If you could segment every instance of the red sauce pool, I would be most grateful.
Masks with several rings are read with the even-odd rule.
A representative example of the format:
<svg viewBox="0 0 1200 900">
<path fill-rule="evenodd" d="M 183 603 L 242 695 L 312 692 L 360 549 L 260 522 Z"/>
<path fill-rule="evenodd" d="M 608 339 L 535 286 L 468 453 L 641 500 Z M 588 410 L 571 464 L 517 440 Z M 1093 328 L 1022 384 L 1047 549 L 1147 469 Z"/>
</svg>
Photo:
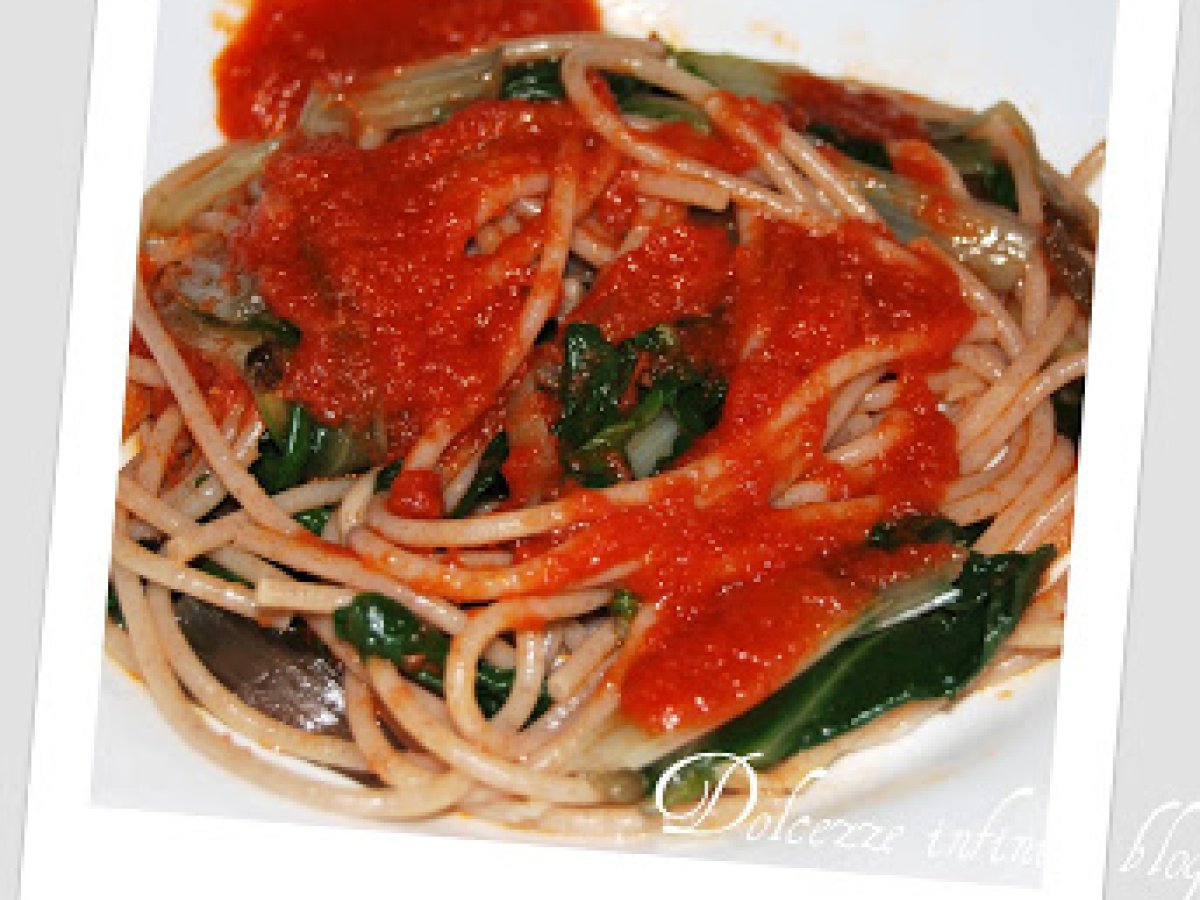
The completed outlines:
<svg viewBox="0 0 1200 900">
<path fill-rule="evenodd" d="M 218 125 L 230 138 L 258 138 L 287 129 L 296 122 L 313 80 L 327 78 L 340 85 L 351 84 L 360 74 L 385 67 L 408 64 L 450 53 L 486 46 L 500 40 L 537 34 L 597 30 L 602 22 L 592 0 L 309 0 L 255 0 L 213 68 L 218 92 Z"/>
</svg>

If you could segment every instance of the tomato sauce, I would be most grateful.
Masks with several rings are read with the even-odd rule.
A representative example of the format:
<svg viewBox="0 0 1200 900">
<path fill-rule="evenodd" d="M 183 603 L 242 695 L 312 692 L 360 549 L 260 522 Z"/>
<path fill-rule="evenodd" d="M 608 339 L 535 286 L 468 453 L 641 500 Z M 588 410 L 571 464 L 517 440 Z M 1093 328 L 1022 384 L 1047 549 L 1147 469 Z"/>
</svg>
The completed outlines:
<svg viewBox="0 0 1200 900">
<path fill-rule="evenodd" d="M 371 0 L 255 0 L 214 65 L 214 77 L 218 91 L 218 125 L 230 138 L 257 138 L 286 130 L 296 123 L 312 82 L 325 78 L 338 87 L 350 85 L 362 74 L 381 68 L 409 64 L 450 53 L 486 46 L 500 40 L 538 34 L 594 30 L 601 28 L 600 15 L 591 0 Z"/>
<path fill-rule="evenodd" d="M 549 592 L 632 563 L 623 584 L 655 609 L 655 620 L 619 671 L 622 715 L 651 732 L 716 725 L 760 703 L 863 611 L 881 587 L 945 562 L 955 550 L 942 546 L 870 551 L 863 543 L 872 526 L 887 517 L 935 510 L 947 484 L 958 474 L 954 427 L 938 410 L 924 376 L 942 366 L 974 320 L 953 273 L 933 257 L 884 258 L 877 249 L 878 230 L 851 222 L 822 237 L 782 222 L 762 221 L 755 239 L 734 247 L 724 226 L 686 220 L 667 211 L 639 247 L 602 271 L 571 319 L 596 323 L 613 342 L 660 323 L 701 316 L 703 325 L 684 331 L 689 353 L 717 365 L 730 384 L 721 423 L 693 447 L 689 459 L 720 447 L 725 465 L 700 488 L 688 483 L 660 488 L 646 506 L 620 507 L 589 493 L 585 516 L 563 532 L 519 541 L 514 558 L 541 566 L 535 590 Z M 492 408 L 503 391 L 502 355 L 515 327 L 546 232 L 544 213 L 486 255 L 468 252 L 484 203 L 518 179 L 572 165 L 583 183 L 607 184 L 586 222 L 615 243 L 641 209 L 632 167 L 612 178 L 613 156 L 565 103 L 481 102 L 430 128 L 365 152 L 339 139 L 288 143 L 269 160 L 254 211 L 234 240 L 234 262 L 253 276 L 272 313 L 297 325 L 304 336 L 287 361 L 281 390 L 324 423 L 383 431 L 393 459 L 436 424 Z M 258 0 L 216 65 L 221 125 L 232 137 L 275 133 L 293 123 L 314 78 L 348 86 L 364 72 L 524 34 L 596 28 L 600 17 L 584 0 L 449 0 L 433 5 L 404 0 L 358 0 L 349 16 L 345 0 Z M 852 470 L 821 460 L 828 400 L 814 404 L 780 435 L 762 431 L 788 395 L 820 366 L 849 351 L 916 333 L 923 349 L 894 365 L 896 438 L 878 459 Z M 875 140 L 921 139 L 923 126 L 885 95 L 799 74 L 786 84 L 797 115 Z M 638 137 L 730 171 L 743 172 L 756 164 L 752 146 L 673 121 Z M 503 470 L 517 500 L 581 490 L 546 480 L 558 472 L 551 441 L 517 440 Z M 410 471 L 397 477 L 387 499 L 393 512 L 415 518 L 444 515 L 437 475 Z M 825 484 L 836 507 L 776 509 L 771 504 L 797 456 L 813 460 L 807 476 Z M 739 100 L 739 115 L 769 141 L 783 124 L 776 108 Z M 529 413 L 549 418 L 542 398 Z"/>
<path fill-rule="evenodd" d="M 570 317 L 570 321 L 598 323 L 609 341 L 617 342 L 661 323 L 672 323 L 684 318 L 710 315 L 732 292 L 733 248 L 723 227 L 713 226 L 680 225 L 652 231 L 638 248 L 623 255 L 602 271 L 596 283 Z"/>
<path fill-rule="evenodd" d="M 658 733 L 677 728 L 692 728 L 727 720 L 747 710 L 782 686 L 796 661 L 812 654 L 840 630 L 851 625 L 870 599 L 871 593 L 832 577 L 817 568 L 806 570 L 800 568 L 781 576 L 727 586 L 714 594 L 695 618 L 673 617 L 655 628 L 624 675 L 622 711 L 649 731 Z"/>
<path fill-rule="evenodd" d="M 898 381 L 900 391 L 892 409 L 909 411 L 913 417 L 904 437 L 889 449 L 872 472 L 873 477 L 865 487 L 884 498 L 889 518 L 935 511 L 940 503 L 944 486 L 959 475 L 956 433 L 953 424 L 937 410 L 936 400 L 918 366 L 902 371 Z"/>
<path fill-rule="evenodd" d="M 753 167 L 758 159 L 749 146 L 719 133 L 707 133 L 699 130 L 690 123 L 683 121 L 668 121 L 652 130 L 639 135 L 640 139 L 687 157 L 698 160 L 714 167 L 740 174 Z"/>
<path fill-rule="evenodd" d="M 738 248 L 735 266 L 737 285 L 731 329 L 736 346 L 755 349 L 734 371 L 720 431 L 729 439 L 769 416 L 789 390 L 820 365 L 853 348 L 916 330 L 927 338 L 920 364 L 927 366 L 944 363 L 975 317 L 959 297 L 958 281 L 951 271 L 935 260 L 918 257 L 916 265 L 882 258 L 872 245 L 879 235 L 866 225 L 850 222 L 828 237 L 809 237 L 793 225 L 767 222 L 761 240 Z"/>
<path fill-rule="evenodd" d="M 925 141 L 913 139 L 903 139 L 889 144 L 889 157 L 894 171 L 899 174 L 938 188 L 949 189 L 947 165 L 940 157 L 934 147 Z"/>
<path fill-rule="evenodd" d="M 783 135 L 787 122 L 783 109 L 778 105 L 762 101 L 754 97 L 742 96 L 724 90 L 715 92 L 712 102 L 732 113 L 749 125 L 758 136 L 772 146 L 778 145 Z"/>
<path fill-rule="evenodd" d="M 396 515 L 408 518 L 427 519 L 439 518 L 444 514 L 441 476 L 431 470 L 407 470 L 399 473 L 389 489 L 387 504 L 389 511 Z"/>
<path fill-rule="evenodd" d="M 595 226 L 601 237 L 610 243 L 614 243 L 622 237 L 634 223 L 642 201 L 637 191 L 635 171 L 632 167 L 623 167 L 606 185 L 593 207 L 588 225 Z"/>
<path fill-rule="evenodd" d="M 660 538 L 649 562 L 629 578 L 629 588 L 656 606 L 656 619 L 621 676 L 623 715 L 652 732 L 714 724 L 743 712 L 774 691 L 789 678 L 798 662 L 814 651 L 827 635 L 856 618 L 871 595 L 823 570 L 822 559 L 832 548 L 862 542 L 879 511 L 868 507 L 838 519 L 805 522 L 789 511 L 773 510 L 748 490 L 701 514 L 683 504 L 654 529 Z M 621 523 L 625 541 L 648 535 L 631 522 Z"/>
<path fill-rule="evenodd" d="M 621 676 L 623 715 L 650 731 L 715 725 L 751 708 L 792 677 L 800 663 L 861 613 L 876 589 L 893 580 L 923 571 L 945 558 L 948 547 L 888 553 L 863 548 L 869 528 L 883 518 L 935 510 L 947 483 L 959 474 L 953 425 L 938 410 L 923 375 L 941 365 L 975 319 L 961 299 L 955 274 L 935 260 L 918 257 L 915 265 L 880 258 L 872 229 L 849 222 L 830 237 L 813 237 L 786 223 L 765 223 L 762 240 L 736 249 L 730 331 L 746 352 L 731 373 L 730 394 L 720 426 L 704 443 L 731 448 L 776 411 L 785 396 L 818 366 L 852 349 L 914 331 L 926 337 L 922 351 L 896 366 L 898 385 L 894 410 L 905 419 L 902 434 L 877 462 L 851 474 L 830 463 L 820 464 L 809 476 L 828 480 L 833 500 L 872 495 L 877 503 L 853 502 L 813 522 L 802 511 L 774 510 L 767 501 L 782 474 L 771 447 L 742 443 L 728 466 L 729 492 L 699 512 L 691 502 L 666 500 L 653 511 L 618 513 L 588 531 L 647 560 L 628 580 L 628 586 L 657 609 L 657 619 Z M 819 453 L 828 405 L 817 404 L 787 434 L 793 453 Z M 601 543 L 590 543 L 598 571 L 613 563 Z"/>
<path fill-rule="evenodd" d="M 797 73 L 785 76 L 784 87 L 793 108 L 794 124 L 802 130 L 813 122 L 832 126 L 852 136 L 880 141 L 908 138 L 925 138 L 926 130 L 920 119 L 905 110 L 886 94 L 866 88 L 852 87 L 835 80 L 824 78 L 807 73 Z"/>
<path fill-rule="evenodd" d="M 235 244 L 239 264 L 254 274 L 272 312 L 298 325 L 304 336 L 286 368 L 282 391 L 326 423 L 385 430 L 390 458 L 400 455 L 428 426 L 469 409 L 484 409 L 501 386 L 501 357 L 527 293 L 544 225 L 535 221 L 489 256 L 465 253 L 477 229 L 481 201 L 523 176 L 551 171 L 567 144 L 586 144 L 581 120 L 565 105 L 487 102 L 474 105 L 441 126 L 400 138 L 367 153 L 339 140 L 283 150 L 273 156 L 263 176 L 263 195 Z M 584 170 L 602 155 L 585 145 L 574 163 Z"/>
</svg>

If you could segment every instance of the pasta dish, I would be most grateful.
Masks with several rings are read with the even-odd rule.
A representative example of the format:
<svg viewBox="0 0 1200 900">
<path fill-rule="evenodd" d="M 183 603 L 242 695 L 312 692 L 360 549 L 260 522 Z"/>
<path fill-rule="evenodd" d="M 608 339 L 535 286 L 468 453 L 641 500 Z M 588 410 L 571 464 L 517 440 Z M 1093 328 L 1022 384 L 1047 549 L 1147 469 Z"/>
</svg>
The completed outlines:
<svg viewBox="0 0 1200 900">
<path fill-rule="evenodd" d="M 367 58 L 355 73 L 308 72 L 301 87 L 221 114 L 231 140 L 169 173 L 144 196 L 106 629 L 108 652 L 142 680 L 165 718 L 200 753 L 278 795 L 346 815 L 404 821 L 455 813 L 557 833 L 622 834 L 657 830 L 663 809 L 689 808 L 741 758 L 759 772 L 758 789 L 785 797 L 806 774 L 854 750 L 892 739 L 972 691 L 1055 656 L 1060 651 L 1098 213 L 1085 191 L 1102 163 L 1103 144 L 1068 175 L 1049 167 L 1019 109 L 1006 101 L 978 111 L 783 65 L 607 34 L 561 5 L 561 17 L 439 45 L 431 35 L 412 59 Z M 259 746 L 312 765 L 280 767 Z"/>
</svg>

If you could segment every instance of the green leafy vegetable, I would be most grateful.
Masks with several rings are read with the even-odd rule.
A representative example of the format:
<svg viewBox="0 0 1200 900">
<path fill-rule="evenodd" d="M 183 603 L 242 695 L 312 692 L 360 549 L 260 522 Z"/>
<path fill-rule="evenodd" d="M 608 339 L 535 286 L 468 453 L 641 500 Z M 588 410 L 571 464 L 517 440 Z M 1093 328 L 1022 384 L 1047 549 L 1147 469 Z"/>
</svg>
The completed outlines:
<svg viewBox="0 0 1200 900">
<path fill-rule="evenodd" d="M 370 452 L 369 445 L 370 438 L 355 434 L 346 429 L 319 425 L 301 404 L 284 402 L 274 394 L 261 394 L 258 399 L 267 427 L 267 433 L 259 443 L 260 456 L 250 470 L 268 493 L 275 494 L 315 478 L 333 476 L 359 470 L 369 463 Z"/>
<path fill-rule="evenodd" d="M 792 105 L 785 82 L 785 75 L 800 72 L 797 68 L 729 54 L 715 54 L 692 51 L 678 51 L 674 56 L 677 65 L 684 70 L 730 92 L 787 108 Z M 808 125 L 806 131 L 809 136 L 831 146 L 852 159 L 883 171 L 891 171 L 892 167 L 889 155 L 883 142 L 850 134 L 830 123 L 817 121 Z"/>
<path fill-rule="evenodd" d="M 382 468 L 379 472 L 376 478 L 376 493 L 388 491 L 402 470 L 403 460 L 396 460 Z"/>
<path fill-rule="evenodd" d="M 950 203 L 930 186 L 898 174 L 885 172 L 849 159 L 838 161 L 839 172 L 861 192 L 864 198 L 872 205 L 899 240 L 906 242 L 920 236 L 928 237 L 970 269 L 994 290 L 1005 291 L 1012 289 L 1023 275 L 1027 262 L 1038 245 L 1038 234 L 1006 209 L 969 198 L 955 198 Z M 937 217 L 927 214 L 932 207 L 937 209 Z"/>
<path fill-rule="evenodd" d="M 480 504 L 489 500 L 500 499 L 508 495 L 508 485 L 500 471 L 509 454 L 509 446 L 507 433 L 501 430 L 486 446 L 481 457 L 478 469 L 465 494 L 450 513 L 451 518 L 460 518 L 470 515 Z"/>
<path fill-rule="evenodd" d="M 262 312 L 255 315 L 241 324 L 242 328 L 256 332 L 272 338 L 286 348 L 294 348 L 299 345 L 302 335 L 301 330 L 293 324 L 266 312 Z"/>
<path fill-rule="evenodd" d="M 927 123 L 936 133 L 932 144 L 959 172 L 973 197 L 1016 213 L 1018 207 L 1015 183 L 1010 167 L 996 154 L 988 141 L 969 136 L 969 132 L 988 116 L 998 116 L 1015 125 L 1031 139 L 1031 133 L 1018 112 L 1011 104 L 1001 103 L 982 113 L 951 123 Z M 723 89 L 771 103 L 787 106 L 789 99 L 784 78 L 788 73 L 800 71 L 793 67 L 730 55 L 683 51 L 674 55 L 679 66 Z M 883 172 L 892 172 L 891 159 L 883 142 L 850 134 L 830 123 L 815 121 L 805 129 L 809 135 L 833 147 L 849 158 Z"/>
<path fill-rule="evenodd" d="M 198 321 L 208 330 L 224 330 L 228 332 L 257 335 L 265 339 L 271 339 L 286 348 L 292 349 L 299 345 L 303 333 L 297 326 L 268 312 L 258 312 L 246 318 L 238 320 L 225 319 L 213 314 L 197 310 L 193 312 Z"/>
<path fill-rule="evenodd" d="M 623 113 L 664 122 L 683 121 L 702 134 L 711 133 L 711 125 L 707 117 L 700 109 L 688 102 L 677 98 L 649 91 L 634 91 L 617 98 L 618 107 Z"/>
<path fill-rule="evenodd" d="M 241 187 L 261 171 L 268 158 L 282 144 L 282 137 L 256 143 L 231 143 L 221 160 L 202 174 L 180 186 L 178 190 L 166 191 L 153 194 L 143 210 L 143 224 L 148 231 L 166 233 L 177 231 L 203 210 L 211 206 L 219 198 Z"/>
<path fill-rule="evenodd" d="M 786 101 L 787 95 L 782 77 L 789 69 L 785 67 L 731 54 L 716 54 L 688 50 L 674 52 L 675 62 L 681 69 L 699 77 L 722 89 L 743 96 L 753 97 L 768 103 Z"/>
<path fill-rule="evenodd" d="M 618 636 L 623 640 L 628 634 L 631 625 L 640 608 L 641 601 L 638 595 L 626 589 L 622 589 L 615 592 L 609 604 L 610 611 L 614 618 Z"/>
<path fill-rule="evenodd" d="M 870 530 L 866 543 L 873 548 L 892 551 L 904 546 L 929 543 L 947 543 L 965 547 L 972 546 L 991 523 L 990 519 L 966 525 L 960 525 L 946 518 L 936 516 L 916 515 L 879 523 Z"/>
<path fill-rule="evenodd" d="M 251 582 L 211 560 L 206 558 L 201 558 L 194 563 L 195 567 L 201 571 L 214 577 L 241 585 L 248 588 L 255 587 Z"/>
<path fill-rule="evenodd" d="M 501 89 L 501 98 L 507 100 L 521 100 L 533 102 L 563 100 L 567 96 L 561 80 L 559 60 L 547 59 L 509 67 L 504 71 Z"/>
<path fill-rule="evenodd" d="M 728 385 L 720 375 L 698 371 L 681 353 L 678 330 L 671 326 L 656 326 L 617 344 L 610 344 L 595 325 L 573 323 L 566 328 L 564 340 L 564 361 L 560 383 L 562 414 L 554 429 L 559 438 L 564 470 L 587 487 L 604 487 L 625 479 L 650 474 L 685 452 L 698 437 L 715 427 L 722 411 Z M 632 442 L 663 416 L 670 417 L 669 444 L 654 452 L 648 465 L 632 466 L 629 451 Z M 637 385 L 633 381 L 640 357 L 645 354 L 647 375 Z"/>
<path fill-rule="evenodd" d="M 890 157 L 883 143 L 875 140 L 850 135 L 834 126 L 825 123 L 813 122 L 806 130 L 807 134 L 829 145 L 850 158 L 883 171 L 893 171 Z"/>
<path fill-rule="evenodd" d="M 958 596 L 936 610 L 841 644 L 758 706 L 649 767 L 644 774 L 653 785 L 677 762 L 697 753 L 714 751 L 739 755 L 760 754 L 748 762 L 757 769 L 765 769 L 796 753 L 825 742 L 864 725 L 886 712 L 914 700 L 956 697 L 978 675 L 1016 625 L 1035 592 L 1041 575 L 1055 553 L 1049 546 L 1030 554 L 970 555 L 954 586 Z M 664 789 L 664 801 L 667 806 L 696 799 L 715 775 L 719 760 L 703 759 L 679 768 Z"/>
<path fill-rule="evenodd" d="M 314 535 L 320 536 L 327 524 L 334 510 L 334 506 L 325 506 L 299 512 L 293 515 L 293 519 Z"/>
<path fill-rule="evenodd" d="M 571 324 L 565 329 L 563 369 L 560 384 L 561 416 L 555 430 L 560 439 L 571 448 L 581 447 L 593 436 L 620 419 L 620 403 L 633 372 L 638 352 L 628 341 L 614 346 L 605 339 L 599 327 L 589 324 Z"/>
<path fill-rule="evenodd" d="M 1012 172 L 1006 162 L 995 154 L 990 143 L 985 140 L 960 136 L 956 136 L 932 141 L 934 146 L 958 171 L 971 194 L 978 199 L 1017 212 L 1018 206 L 1016 187 Z"/>
<path fill-rule="evenodd" d="M 608 73 L 605 78 L 620 110 L 625 113 L 663 121 L 686 121 L 698 130 L 707 132 L 711 129 L 706 115 L 693 105 L 665 93 L 654 86 L 632 76 Z M 540 102 L 563 100 L 567 95 L 561 80 L 560 62 L 556 60 L 541 60 L 510 67 L 505 71 L 501 88 L 501 98 Z"/>
<path fill-rule="evenodd" d="M 1078 445 L 1081 433 L 1085 387 L 1085 379 L 1081 377 L 1059 388 L 1052 396 L 1057 431 Z"/>
<path fill-rule="evenodd" d="M 269 439 L 263 441 L 260 447 L 260 457 L 252 468 L 253 473 L 266 491 L 272 494 L 286 490 L 302 482 L 312 456 L 312 420 L 301 404 L 293 404 L 286 419 L 284 431 L 280 434 L 271 434 Z"/>
<path fill-rule="evenodd" d="M 378 594 L 365 593 L 357 596 L 352 603 L 334 612 L 334 624 L 338 637 L 354 646 L 363 658 L 375 657 L 391 661 L 403 675 L 440 696 L 443 692 L 444 665 L 450 646 L 450 639 L 446 634 L 423 623 L 396 601 Z M 515 675 L 514 670 L 497 667 L 480 660 L 476 677 L 476 698 L 484 715 L 490 718 L 502 708 L 511 691 Z M 550 707 L 551 699 L 544 686 L 532 716 L 536 719 Z"/>
<path fill-rule="evenodd" d="M 123 628 L 125 627 L 125 620 L 114 584 L 111 581 L 108 583 L 106 608 L 108 617 L 116 625 Z"/>
</svg>

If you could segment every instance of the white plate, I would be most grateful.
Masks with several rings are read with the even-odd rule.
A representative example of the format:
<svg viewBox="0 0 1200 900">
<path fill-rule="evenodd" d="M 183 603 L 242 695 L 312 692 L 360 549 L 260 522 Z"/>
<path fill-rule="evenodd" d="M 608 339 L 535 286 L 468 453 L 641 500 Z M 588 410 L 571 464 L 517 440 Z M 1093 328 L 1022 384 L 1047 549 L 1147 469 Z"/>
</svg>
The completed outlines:
<svg viewBox="0 0 1200 900">
<path fill-rule="evenodd" d="M 1115 16 L 1115 0 L 1010 0 L 1003 4 L 969 0 L 842 0 L 835 4 L 805 0 L 613 0 L 602 2 L 610 28 L 643 35 L 652 30 L 680 45 L 794 60 L 821 72 L 854 75 L 979 108 L 1003 98 L 1014 100 L 1033 124 L 1043 155 L 1060 168 L 1070 166 L 1105 134 Z M 1058 666 L 1051 663 L 1015 680 L 1002 691 L 983 691 L 896 743 L 851 757 L 835 767 L 830 779 L 805 797 L 803 811 L 902 829 L 889 854 L 746 839 L 731 835 L 702 840 L 661 837 L 622 846 L 630 850 L 1019 884 L 1036 883 L 1037 861 L 992 860 L 990 844 L 961 841 L 948 853 L 953 838 L 975 837 L 988 822 L 1010 839 L 1007 850 L 1020 849 L 1018 839 L 1040 844 L 1044 830 L 1043 810 L 1049 780 Z M 275 798 L 213 767 L 182 744 L 157 715 L 141 687 L 108 662 L 102 680 L 93 780 L 94 800 L 112 806 L 314 823 L 344 822 Z M 211 23 L 216 0 L 168 0 L 161 11 L 154 105 L 150 128 L 147 182 L 218 141 L 209 68 L 223 40 Z M 418 827 L 438 833 L 530 839 L 525 833 L 504 833 L 456 818 Z M 929 842 L 939 825 L 941 842 Z"/>
</svg>

